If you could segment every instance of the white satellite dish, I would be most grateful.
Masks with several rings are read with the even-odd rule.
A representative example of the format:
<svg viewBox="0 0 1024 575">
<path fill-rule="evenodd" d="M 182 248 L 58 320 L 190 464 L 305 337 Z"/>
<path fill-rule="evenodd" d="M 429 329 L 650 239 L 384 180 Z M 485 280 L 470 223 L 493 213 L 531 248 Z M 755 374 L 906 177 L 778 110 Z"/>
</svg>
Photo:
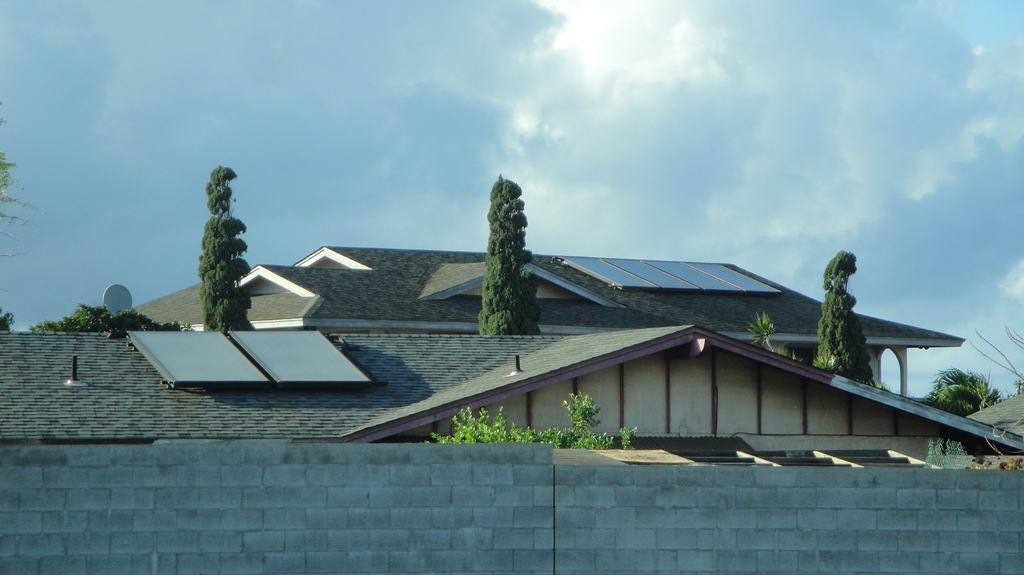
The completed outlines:
<svg viewBox="0 0 1024 575">
<path fill-rule="evenodd" d="M 114 284 L 107 287 L 104 292 L 102 300 L 104 305 L 108 310 L 111 315 L 115 315 L 121 311 L 132 308 L 132 298 L 130 292 L 125 286 L 118 284 Z"/>
</svg>

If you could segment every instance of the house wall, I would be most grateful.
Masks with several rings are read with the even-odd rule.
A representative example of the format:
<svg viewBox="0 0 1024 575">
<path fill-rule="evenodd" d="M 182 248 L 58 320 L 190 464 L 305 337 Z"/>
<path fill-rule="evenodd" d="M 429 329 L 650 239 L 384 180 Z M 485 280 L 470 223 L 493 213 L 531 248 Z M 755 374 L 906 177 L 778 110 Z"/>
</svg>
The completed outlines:
<svg viewBox="0 0 1024 575">
<path fill-rule="evenodd" d="M 660 353 L 607 368 L 581 377 L 575 382 L 576 389 L 591 396 L 600 408 L 598 432 L 616 433 L 621 426 L 636 427 L 639 435 L 728 436 L 738 435 L 763 449 L 835 449 L 904 448 L 906 454 L 921 458 L 926 457 L 928 440 L 940 437 L 940 428 L 937 424 L 910 414 L 897 413 L 892 408 L 853 396 L 844 392 L 728 352 L 709 350 L 692 359 L 668 359 Z M 531 392 L 531 423 L 535 427 L 565 426 L 569 424 L 562 403 L 573 390 L 574 381 L 568 380 Z M 522 426 L 527 419 L 525 399 L 518 402 L 504 401 L 506 415 Z M 494 410 L 499 404 L 487 407 Z"/>
<path fill-rule="evenodd" d="M 541 445 L 434 445 L 295 443 L 284 441 L 196 441 L 133 445 L 0 446 L 0 573 L 35 574 L 108 573 L 141 575 L 161 573 L 532 573 L 585 574 L 694 572 L 727 574 L 758 572 L 807 573 L 1024 573 L 1024 474 L 992 470 L 755 468 L 717 467 L 555 465 L 552 448 Z"/>
</svg>

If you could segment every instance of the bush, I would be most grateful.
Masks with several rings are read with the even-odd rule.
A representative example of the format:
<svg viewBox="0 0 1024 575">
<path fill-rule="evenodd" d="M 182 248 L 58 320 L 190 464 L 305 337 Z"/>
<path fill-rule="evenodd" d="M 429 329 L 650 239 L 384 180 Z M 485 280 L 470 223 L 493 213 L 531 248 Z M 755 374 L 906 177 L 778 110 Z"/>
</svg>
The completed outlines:
<svg viewBox="0 0 1024 575">
<path fill-rule="evenodd" d="M 509 423 L 504 416 L 501 407 L 493 417 L 485 408 L 481 408 L 476 416 L 468 406 L 452 418 L 453 430 L 450 435 L 430 434 L 437 443 L 550 443 L 556 448 L 596 449 L 609 449 L 614 447 L 615 438 L 604 433 L 597 435 L 591 429 L 601 422 L 595 418 L 600 411 L 590 396 L 581 393 L 570 395 L 563 405 L 572 424 L 569 428 L 554 427 L 543 430 L 538 430 Z M 631 449 L 631 442 L 636 433 L 636 428 L 620 428 L 622 449 Z"/>
</svg>

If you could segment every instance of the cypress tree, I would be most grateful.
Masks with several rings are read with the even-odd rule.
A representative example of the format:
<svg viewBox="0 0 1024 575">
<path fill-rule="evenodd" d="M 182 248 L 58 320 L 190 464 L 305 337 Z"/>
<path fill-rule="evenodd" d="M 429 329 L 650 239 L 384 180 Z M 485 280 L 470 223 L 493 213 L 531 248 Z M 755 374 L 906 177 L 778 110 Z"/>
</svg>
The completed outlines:
<svg viewBox="0 0 1024 575">
<path fill-rule="evenodd" d="M 245 224 L 231 215 L 231 194 L 230 181 L 236 178 L 235 172 L 229 168 L 218 166 L 211 174 L 206 190 L 211 217 L 206 224 L 202 244 L 202 254 L 199 259 L 199 275 L 201 279 L 200 296 L 205 331 L 249 330 L 253 328 L 246 317 L 250 305 L 250 297 L 238 287 L 238 282 L 249 270 L 249 264 L 241 257 L 247 249 L 246 243 L 237 236 L 247 230 Z"/>
<path fill-rule="evenodd" d="M 485 335 L 526 335 L 539 333 L 538 323 L 540 312 L 536 299 L 537 277 L 531 272 L 521 269 L 532 260 L 532 253 L 525 248 L 525 230 L 527 223 L 520 188 L 514 181 L 502 179 L 501 175 L 491 189 L 491 203 L 488 215 L 490 232 L 485 263 L 486 270 L 482 291 L 482 309 L 478 317 L 479 333 Z"/>
<path fill-rule="evenodd" d="M 852 310 L 857 300 L 846 291 L 849 277 L 856 272 L 856 255 L 841 250 L 828 264 L 824 273 L 824 288 L 826 292 L 822 307 L 822 313 L 818 326 L 818 357 L 828 365 L 834 373 L 864 383 L 870 383 L 873 378 L 866 342 L 858 318 Z"/>
</svg>

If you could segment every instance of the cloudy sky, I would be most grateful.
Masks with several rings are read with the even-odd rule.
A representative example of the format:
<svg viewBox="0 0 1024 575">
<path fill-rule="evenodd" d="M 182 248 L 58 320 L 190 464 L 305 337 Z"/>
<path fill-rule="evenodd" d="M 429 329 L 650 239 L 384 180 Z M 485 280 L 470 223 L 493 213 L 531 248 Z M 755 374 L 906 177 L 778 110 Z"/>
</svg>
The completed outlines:
<svg viewBox="0 0 1024 575">
<path fill-rule="evenodd" d="M 1003 326 L 1024 327 L 1024 2 L 907 2 L 477 2 L 24 2 L 0 0 L 0 149 L 16 164 L 17 195 L 37 209 L 15 211 L 29 223 L 4 229 L 17 239 L 0 238 L 0 272 L 0 308 L 15 314 L 16 329 L 70 313 L 78 302 L 97 304 L 106 285 L 122 282 L 141 303 L 195 283 L 209 172 L 219 164 L 235 169 L 236 214 L 248 225 L 249 263 L 291 264 L 323 244 L 480 251 L 485 248 L 488 190 L 499 173 L 522 184 L 529 219 L 528 244 L 536 253 L 732 262 L 820 300 L 822 269 L 840 248 L 856 253 L 860 270 L 850 283 L 860 312 L 972 338 L 977 329 L 1011 351 Z M 911 351 L 911 393 L 923 394 L 937 369 L 956 366 L 987 372 L 1005 390 L 1013 381 L 966 345 L 960 350 Z M 883 375 L 898 384 L 893 360 Z"/>
</svg>

